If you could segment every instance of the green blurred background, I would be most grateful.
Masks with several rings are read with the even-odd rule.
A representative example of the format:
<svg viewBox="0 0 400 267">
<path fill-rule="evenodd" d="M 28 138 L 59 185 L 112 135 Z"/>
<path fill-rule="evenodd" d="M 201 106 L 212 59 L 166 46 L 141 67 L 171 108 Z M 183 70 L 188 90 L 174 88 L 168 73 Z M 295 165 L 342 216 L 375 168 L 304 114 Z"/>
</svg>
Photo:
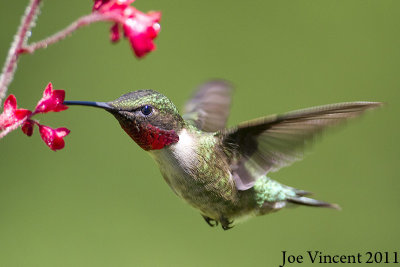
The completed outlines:
<svg viewBox="0 0 400 267">
<path fill-rule="evenodd" d="M 343 211 L 300 207 L 253 219 L 228 231 L 210 228 L 196 211 L 177 198 L 164 182 L 154 162 L 122 131 L 114 118 L 102 110 L 74 107 L 65 112 L 43 115 L 40 122 L 53 127 L 67 126 L 71 131 L 64 150 L 53 152 L 44 145 L 37 131 L 28 139 L 19 129 L 0 141 L 0 266 L 246 266 L 278 266 L 281 262 L 281 250 L 303 254 L 308 250 L 318 250 L 330 254 L 350 254 L 369 251 L 399 251 L 399 206 L 400 176 L 398 171 L 400 152 L 398 142 L 400 105 L 400 1 L 323 1 L 176 1 L 138 0 L 135 6 L 144 11 L 162 10 L 162 30 L 156 42 L 158 49 L 142 60 L 135 59 L 126 40 L 112 46 L 108 39 L 108 23 L 99 23 L 80 30 L 67 39 L 44 50 L 21 57 L 17 72 L 8 92 L 17 96 L 19 106 L 33 109 L 47 83 L 52 80 L 55 89 L 66 89 L 67 99 L 105 101 L 112 100 L 124 93 L 143 88 L 152 88 L 165 94 L 181 108 L 195 86 L 211 78 L 222 78 L 232 81 L 236 87 L 229 125 L 268 114 L 335 102 L 360 100 L 383 101 L 389 104 L 324 137 L 305 160 L 270 176 L 294 187 L 315 192 L 316 198 L 341 204 Z M 39 40 L 57 31 L 91 10 L 92 0 L 43 0 L 44 6 L 30 41 Z M 28 0 L 0 1 L 0 57 L 3 62 Z"/>
</svg>

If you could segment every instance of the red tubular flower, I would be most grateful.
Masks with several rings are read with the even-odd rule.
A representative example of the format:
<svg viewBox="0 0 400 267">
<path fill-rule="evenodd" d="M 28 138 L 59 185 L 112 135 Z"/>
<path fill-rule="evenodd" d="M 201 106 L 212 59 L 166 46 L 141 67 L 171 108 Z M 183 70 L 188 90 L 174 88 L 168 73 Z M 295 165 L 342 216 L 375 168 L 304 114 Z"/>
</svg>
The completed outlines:
<svg viewBox="0 0 400 267">
<path fill-rule="evenodd" d="M 4 103 L 4 107 L 3 112 L 0 116 L 0 130 L 5 130 L 5 129 L 23 121 L 25 119 L 29 117 L 32 113 L 31 111 L 24 109 L 17 109 L 17 101 L 14 95 L 9 95 L 5 101 Z"/>
<path fill-rule="evenodd" d="M 65 144 L 63 138 L 69 134 L 70 132 L 71 131 L 66 128 L 61 128 L 53 129 L 50 127 L 39 124 L 38 124 L 41 137 L 48 147 L 54 151 L 64 148 Z"/>
<path fill-rule="evenodd" d="M 42 98 L 38 103 L 35 109 L 34 114 L 41 113 L 46 113 L 51 111 L 56 112 L 62 111 L 68 109 L 68 106 L 64 105 L 63 106 L 63 102 L 65 97 L 65 91 L 63 90 L 53 90 L 52 83 L 49 83 L 43 93 L 43 97 Z"/>
<path fill-rule="evenodd" d="M 120 38 L 120 34 L 121 24 L 124 34 L 124 36 L 127 37 L 136 56 L 140 58 L 144 56 L 155 49 L 155 45 L 153 41 L 157 36 L 160 30 L 159 22 L 161 17 L 161 12 L 154 12 L 144 13 L 129 5 L 135 1 L 133 0 L 95 0 L 94 2 L 93 11 L 105 14 L 115 14 L 121 17 L 123 22 L 121 22 L 121 18 L 111 27 L 110 32 L 111 30 L 110 38 L 112 42 L 117 42 Z"/>
<path fill-rule="evenodd" d="M 156 38 L 160 30 L 159 22 L 161 17 L 161 12 L 150 12 L 146 14 L 136 10 L 134 18 L 128 18 L 125 22 L 123 26 L 125 36 L 129 39 L 131 45 L 137 57 L 142 57 L 156 48 L 153 39 Z"/>
<path fill-rule="evenodd" d="M 17 109 L 17 102 L 15 96 L 11 95 L 5 100 L 3 113 L 0 116 L 0 138 L 19 127 L 22 124 L 21 130 L 28 136 L 33 134 L 34 125 L 38 124 L 40 134 L 43 140 L 51 149 L 55 151 L 63 148 L 65 145 L 63 138 L 71 132 L 66 128 L 62 128 L 54 129 L 40 124 L 35 120 L 31 119 L 34 115 L 38 113 L 57 112 L 65 110 L 69 108 L 63 104 L 65 94 L 65 90 L 53 90 L 51 82 L 49 83 L 43 93 L 43 97 L 38 103 L 34 111 L 34 112 L 24 109 Z"/>
</svg>

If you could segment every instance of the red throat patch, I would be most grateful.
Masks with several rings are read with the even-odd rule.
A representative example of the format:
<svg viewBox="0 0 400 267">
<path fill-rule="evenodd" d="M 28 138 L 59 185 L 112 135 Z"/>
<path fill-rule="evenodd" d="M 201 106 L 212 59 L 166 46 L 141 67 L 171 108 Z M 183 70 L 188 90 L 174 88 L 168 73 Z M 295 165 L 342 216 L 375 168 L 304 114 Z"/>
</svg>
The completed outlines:
<svg viewBox="0 0 400 267">
<path fill-rule="evenodd" d="M 147 151 L 148 150 L 156 150 L 161 149 L 168 145 L 179 142 L 179 137 L 174 130 L 164 130 L 154 126 L 150 124 L 148 124 L 143 127 L 142 125 L 130 125 L 130 128 L 121 126 L 127 134 L 143 149 Z"/>
</svg>

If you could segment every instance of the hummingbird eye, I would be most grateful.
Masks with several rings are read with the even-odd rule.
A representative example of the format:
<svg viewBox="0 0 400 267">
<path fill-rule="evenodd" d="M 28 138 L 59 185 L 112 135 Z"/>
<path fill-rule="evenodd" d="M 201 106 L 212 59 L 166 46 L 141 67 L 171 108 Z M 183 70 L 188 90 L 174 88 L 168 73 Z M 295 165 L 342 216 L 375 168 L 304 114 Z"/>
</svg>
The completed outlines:
<svg viewBox="0 0 400 267">
<path fill-rule="evenodd" d="M 142 107 L 141 110 L 142 114 L 146 116 L 150 115 L 152 112 L 152 107 L 150 105 L 146 105 Z"/>
</svg>

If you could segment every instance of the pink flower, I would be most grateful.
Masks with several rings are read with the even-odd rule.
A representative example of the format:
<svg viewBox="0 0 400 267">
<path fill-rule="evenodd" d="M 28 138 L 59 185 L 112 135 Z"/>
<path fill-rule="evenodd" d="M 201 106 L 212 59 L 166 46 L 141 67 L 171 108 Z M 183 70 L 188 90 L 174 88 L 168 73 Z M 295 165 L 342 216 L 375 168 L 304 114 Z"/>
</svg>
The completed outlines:
<svg viewBox="0 0 400 267">
<path fill-rule="evenodd" d="M 42 125 L 38 124 L 41 137 L 48 147 L 54 151 L 64 148 L 65 144 L 64 140 L 63 138 L 69 134 L 70 130 L 66 128 L 61 128 L 53 129 L 47 126 Z"/>
<path fill-rule="evenodd" d="M 134 52 L 139 58 L 156 49 L 156 47 L 153 41 L 157 36 L 160 30 L 159 22 L 161 18 L 161 12 L 154 12 L 144 13 L 129 5 L 135 1 L 133 0 L 95 0 L 94 2 L 93 11 L 105 14 L 114 14 L 118 15 L 118 19 L 115 20 L 115 24 L 111 27 L 110 32 L 111 30 L 110 38 L 112 42 L 117 42 L 120 38 L 121 25 L 125 36 L 129 41 Z"/>
<path fill-rule="evenodd" d="M 53 90 L 52 83 L 49 83 L 43 93 L 43 97 L 42 98 L 38 103 L 35 109 L 34 114 L 41 113 L 46 113 L 52 111 L 57 112 L 62 111 L 68 109 L 67 105 L 63 105 L 63 103 L 65 96 L 65 91 L 63 90 Z"/>
<path fill-rule="evenodd" d="M 66 128 L 60 128 L 54 129 L 50 127 L 41 124 L 34 120 L 29 119 L 27 120 L 26 120 L 22 126 L 22 130 L 27 136 L 31 136 L 33 133 L 33 129 L 35 124 L 37 124 L 39 128 L 40 135 L 42 139 L 46 144 L 48 147 L 54 151 L 64 148 L 65 144 L 63 138 L 69 134 L 70 130 Z"/>
<path fill-rule="evenodd" d="M 38 103 L 34 111 L 34 112 L 24 109 L 17 109 L 17 102 L 14 95 L 9 96 L 4 103 L 4 109 L 2 114 L 0 114 L 0 138 L 1 138 L 11 131 L 22 125 L 21 130 L 28 136 L 32 136 L 35 124 L 39 125 L 39 131 L 43 140 L 51 149 L 55 151 L 63 148 L 65 144 L 63 138 L 68 135 L 70 131 L 66 128 L 53 129 L 47 126 L 39 124 L 38 121 L 32 119 L 32 116 L 38 113 L 57 112 L 65 110 L 69 108 L 63 104 L 65 95 L 65 90 L 53 90 L 51 82 L 49 83 L 44 91 L 42 99 Z"/>
<path fill-rule="evenodd" d="M 17 101 L 14 95 L 9 95 L 7 99 L 5 100 L 4 105 L 3 113 L 1 114 L 0 115 L 0 130 L 4 130 L 21 122 L 30 116 L 32 112 L 28 110 L 24 109 L 17 109 Z"/>
<path fill-rule="evenodd" d="M 156 47 L 152 39 L 156 38 L 160 30 L 159 22 L 161 17 L 161 12 L 150 12 L 146 14 L 139 11 L 138 10 L 133 18 L 128 18 L 125 22 L 123 26 L 125 36 L 129 39 L 131 45 L 137 57 L 142 57 L 156 48 Z"/>
</svg>

